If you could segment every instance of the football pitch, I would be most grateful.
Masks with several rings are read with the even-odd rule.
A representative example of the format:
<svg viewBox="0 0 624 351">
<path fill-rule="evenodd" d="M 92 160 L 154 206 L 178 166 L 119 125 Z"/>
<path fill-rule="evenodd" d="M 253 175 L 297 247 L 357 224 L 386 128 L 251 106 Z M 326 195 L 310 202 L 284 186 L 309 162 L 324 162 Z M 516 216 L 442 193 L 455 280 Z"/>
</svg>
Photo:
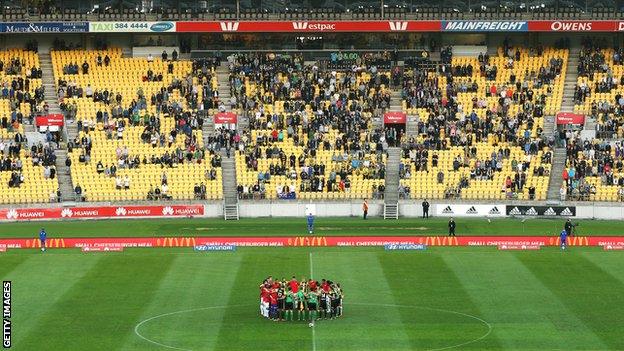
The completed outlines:
<svg viewBox="0 0 624 351">
<path fill-rule="evenodd" d="M 193 252 L 191 248 L 140 248 L 111 253 L 83 253 L 76 249 L 57 249 L 42 253 L 35 249 L 11 250 L 0 254 L 0 277 L 12 281 L 12 349 L 22 350 L 449 350 L 624 350 L 624 269 L 624 253 L 595 247 L 572 247 L 564 252 L 554 246 L 535 251 L 499 251 L 494 247 L 430 247 L 424 251 L 389 251 L 376 247 L 284 247 L 280 248 L 240 248 L 233 252 Z M 280 219 L 246 220 L 234 223 L 215 220 L 101 221 L 3 224 L 0 228 L 0 237 L 34 237 L 42 225 L 53 236 L 252 235 L 301 235 L 305 229 L 305 221 Z M 312 329 L 305 322 L 273 322 L 258 316 L 259 284 L 269 275 L 279 278 L 329 278 L 341 283 L 345 293 L 343 318 L 320 321 Z M 325 235 L 431 235 L 445 233 L 445 220 L 362 221 L 355 219 L 318 219 L 316 232 Z M 561 221 L 531 220 L 500 220 L 491 222 L 458 220 L 458 234 L 553 235 L 561 228 Z M 622 235 L 621 222 L 591 221 L 581 222 L 582 235 Z"/>
</svg>

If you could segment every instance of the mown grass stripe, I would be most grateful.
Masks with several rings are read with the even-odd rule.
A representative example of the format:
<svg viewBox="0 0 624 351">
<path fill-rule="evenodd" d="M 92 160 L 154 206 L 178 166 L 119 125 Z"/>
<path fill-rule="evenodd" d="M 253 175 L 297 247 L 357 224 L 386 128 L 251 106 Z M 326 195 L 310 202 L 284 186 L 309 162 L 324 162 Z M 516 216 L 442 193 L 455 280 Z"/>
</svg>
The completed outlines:
<svg viewBox="0 0 624 351">
<path fill-rule="evenodd" d="M 563 252 L 558 249 L 552 248 L 540 255 L 517 254 L 517 257 L 552 294 L 555 298 L 546 303 L 560 303 L 579 320 L 583 322 L 582 326 L 568 324 L 557 315 L 553 322 L 561 323 L 559 327 L 577 336 L 567 340 L 570 348 L 623 350 L 624 346 L 622 317 L 624 313 L 624 304 L 622 304 L 622 291 L 624 291 L 624 284 L 583 256 L 580 251 L 576 253 L 573 249 Z M 595 337 L 587 338 L 587 335 L 594 335 L 601 339 L 602 343 L 597 342 Z M 580 339 L 584 336 L 587 340 Z"/>
<path fill-rule="evenodd" d="M 345 314 L 343 318 L 337 321 L 322 321 L 316 324 L 316 344 L 318 350 L 408 350 L 412 349 L 405 327 L 400 317 L 402 308 L 390 307 L 396 304 L 390 285 L 378 258 L 377 250 L 366 252 L 335 250 L 314 250 L 314 264 L 315 276 L 317 280 L 325 279 L 334 280 L 340 282 L 345 292 Z M 350 302 L 359 303 L 373 303 L 390 305 L 382 308 L 378 305 L 349 305 Z M 370 320 L 370 325 L 359 324 Z"/>
<path fill-rule="evenodd" d="M 474 252 L 455 255 L 449 252 L 443 255 L 444 259 L 453 270 L 482 312 L 484 317 L 495 325 L 494 333 L 505 348 L 554 349 L 596 345 L 604 347 L 600 339 L 592 333 L 585 333 L 585 324 L 560 301 L 558 296 L 554 295 L 517 259 L 515 254 L 500 251 L 495 255 L 480 251 L 495 249 L 470 249 Z M 546 252 L 526 252 L 517 255 L 525 257 L 549 254 Z"/>
<path fill-rule="evenodd" d="M 64 254 L 60 255 L 53 252 L 40 253 L 37 251 L 23 252 L 24 261 L 2 277 L 12 281 L 12 302 L 13 346 L 17 349 L 43 349 L 47 341 L 38 337 L 49 333 L 45 330 L 40 330 L 41 322 L 54 317 L 57 311 L 55 307 L 67 292 L 73 290 L 78 283 L 101 258 L 95 256 L 85 257 L 79 254 Z M 0 267 L 4 264 L 6 258 L 0 258 Z M 33 339 L 31 335 L 37 335 L 38 341 Z M 73 310 L 64 312 L 71 315 Z M 56 325 L 51 327 L 57 329 Z"/>
<path fill-rule="evenodd" d="M 277 345 L 279 349 L 302 350 L 311 350 L 311 333 L 306 323 L 288 322 L 273 322 L 262 318 L 259 314 L 259 286 L 266 277 L 271 275 L 277 278 L 289 278 L 293 275 L 299 277 L 307 277 L 309 273 L 309 260 L 308 253 L 302 249 L 285 250 L 278 248 L 259 250 L 251 248 L 237 250 L 236 255 L 241 255 L 241 260 L 233 284 L 233 288 L 222 292 L 228 299 L 227 305 L 244 305 L 240 307 L 233 307 L 225 311 L 214 348 L 216 350 L 249 350 Z"/>
<path fill-rule="evenodd" d="M 93 254 L 97 262 L 80 277 L 76 277 L 76 282 L 65 293 L 61 292 L 58 299 L 46 314 L 37 322 L 36 327 L 25 336 L 24 349 L 74 350 L 82 349 L 87 338 L 92 350 L 111 350 L 121 348 L 127 337 L 132 333 L 136 321 L 152 298 L 151 292 L 158 288 L 160 282 L 167 272 L 175 256 L 154 254 L 150 255 L 112 254 Z M 81 259 L 88 259 L 84 254 L 76 254 Z M 46 293 L 51 296 L 57 292 L 50 290 Z M 56 278 L 62 280 L 62 276 Z M 76 313 L 71 311 L 81 311 Z"/>
<path fill-rule="evenodd" d="M 455 311 L 472 315 L 489 321 L 482 313 L 475 300 L 466 290 L 461 281 L 435 249 L 428 252 L 380 252 L 379 258 L 392 291 L 394 298 L 399 304 L 421 306 Z M 414 349 L 437 349 L 472 341 L 486 334 L 489 330 L 487 325 L 476 320 L 460 315 L 432 310 L 404 308 L 400 310 L 400 315 L 405 325 L 423 325 L 419 328 L 410 328 L 406 330 Z M 489 336 L 473 344 L 469 344 L 461 348 L 492 349 L 500 349 L 501 345 L 495 337 Z"/>
<path fill-rule="evenodd" d="M 232 289 L 237 270 L 240 265 L 241 256 L 231 253 L 198 253 L 194 255 L 177 255 L 168 272 L 161 281 L 158 289 L 154 291 L 152 300 L 141 316 L 140 321 L 165 313 L 197 309 L 205 307 L 222 306 L 228 304 L 228 295 L 222 293 Z M 209 309 L 193 311 L 159 318 L 143 325 L 140 330 L 141 335 L 160 343 L 190 349 L 213 349 L 221 322 L 228 309 L 224 308 Z M 128 339 L 124 349 L 129 350 L 135 350 L 140 347 L 145 348 L 154 346 L 132 334 Z"/>
</svg>

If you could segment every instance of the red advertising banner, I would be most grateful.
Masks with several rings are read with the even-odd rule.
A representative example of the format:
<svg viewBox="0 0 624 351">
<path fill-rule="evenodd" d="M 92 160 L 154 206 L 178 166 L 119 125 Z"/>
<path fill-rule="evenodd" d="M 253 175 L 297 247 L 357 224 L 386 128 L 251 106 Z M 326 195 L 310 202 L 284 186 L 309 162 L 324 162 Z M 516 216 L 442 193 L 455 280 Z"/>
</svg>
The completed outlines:
<svg viewBox="0 0 624 351">
<path fill-rule="evenodd" d="M 53 219 L 86 219 L 109 218 L 157 217 L 185 217 L 200 216 L 204 215 L 204 209 L 203 205 L 181 205 L 159 206 L 134 206 L 112 206 L 90 207 L 68 207 L 46 208 L 6 208 L 0 209 L 0 221 L 48 220 Z"/>
<path fill-rule="evenodd" d="M 407 115 L 405 113 L 401 112 L 386 112 L 388 113 L 384 113 L 384 124 L 405 124 L 407 119 Z"/>
<path fill-rule="evenodd" d="M 315 247 L 338 246 L 383 246 L 389 244 L 421 244 L 429 246 L 497 246 L 517 247 L 524 249 L 545 246 L 559 246 L 559 237 L 543 237 L 487 236 L 453 237 L 441 236 L 414 236 L 410 237 L 392 236 L 358 236 L 354 237 L 308 236 L 289 237 L 157 237 L 133 238 L 129 237 L 111 238 L 48 238 L 46 244 L 47 248 L 80 248 L 89 247 L 90 251 L 118 248 L 159 247 L 193 247 L 199 245 L 230 245 L 248 247 Z M 576 237 L 568 237 L 568 246 L 599 246 L 624 247 L 624 237 Z M 0 247 L 5 247 L 9 249 L 32 248 L 40 248 L 39 238 L 22 238 L 20 239 L 0 239 Z"/>
<path fill-rule="evenodd" d="M 310 32 L 314 33 L 329 32 L 393 32 L 397 31 L 410 32 L 417 32 L 440 31 L 441 27 L 441 21 L 325 21 L 318 21 L 310 20 L 308 21 L 184 21 L 176 23 L 176 31 L 179 32 Z"/>
<path fill-rule="evenodd" d="M 598 32 L 602 31 L 603 32 L 616 31 L 619 27 L 619 21 L 614 21 L 570 20 L 563 20 L 561 21 L 529 21 L 528 26 L 528 31 L 557 32 L 591 32 L 593 31 Z"/>
<path fill-rule="evenodd" d="M 64 124 L 63 114 L 50 114 L 49 115 L 41 116 L 37 116 L 35 119 L 35 123 L 37 127 L 42 126 L 63 126 Z"/>
<path fill-rule="evenodd" d="M 236 124 L 237 122 L 237 116 L 235 113 L 231 112 L 219 112 L 221 113 L 216 113 L 214 116 L 214 123 L 217 124 Z"/>
<path fill-rule="evenodd" d="M 556 116 L 556 123 L 557 125 L 568 124 L 575 124 L 580 125 L 584 124 L 585 119 L 585 115 L 581 114 L 577 114 L 568 112 L 559 112 Z"/>
</svg>

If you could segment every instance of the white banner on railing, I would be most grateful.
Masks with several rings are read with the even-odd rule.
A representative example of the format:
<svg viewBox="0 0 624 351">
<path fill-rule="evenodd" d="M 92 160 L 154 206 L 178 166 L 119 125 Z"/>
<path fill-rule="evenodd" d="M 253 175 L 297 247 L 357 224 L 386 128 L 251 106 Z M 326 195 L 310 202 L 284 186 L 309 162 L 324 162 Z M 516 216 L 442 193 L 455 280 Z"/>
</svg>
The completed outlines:
<svg viewBox="0 0 624 351">
<path fill-rule="evenodd" d="M 506 205 L 502 204 L 491 204 L 487 205 L 479 204 L 437 204 L 435 214 L 439 216 L 472 217 L 504 217 L 506 214 Z"/>
</svg>

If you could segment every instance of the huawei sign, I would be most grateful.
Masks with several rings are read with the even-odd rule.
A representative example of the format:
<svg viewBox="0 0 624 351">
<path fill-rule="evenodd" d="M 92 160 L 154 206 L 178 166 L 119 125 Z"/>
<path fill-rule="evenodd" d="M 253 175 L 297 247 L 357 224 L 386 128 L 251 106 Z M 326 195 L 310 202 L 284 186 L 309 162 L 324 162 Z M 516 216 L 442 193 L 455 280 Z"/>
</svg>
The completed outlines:
<svg viewBox="0 0 624 351">
<path fill-rule="evenodd" d="M 331 31 L 336 30 L 336 24 L 334 23 L 329 23 L 307 22 L 292 22 L 293 28 L 293 29 L 303 31 Z"/>
</svg>

